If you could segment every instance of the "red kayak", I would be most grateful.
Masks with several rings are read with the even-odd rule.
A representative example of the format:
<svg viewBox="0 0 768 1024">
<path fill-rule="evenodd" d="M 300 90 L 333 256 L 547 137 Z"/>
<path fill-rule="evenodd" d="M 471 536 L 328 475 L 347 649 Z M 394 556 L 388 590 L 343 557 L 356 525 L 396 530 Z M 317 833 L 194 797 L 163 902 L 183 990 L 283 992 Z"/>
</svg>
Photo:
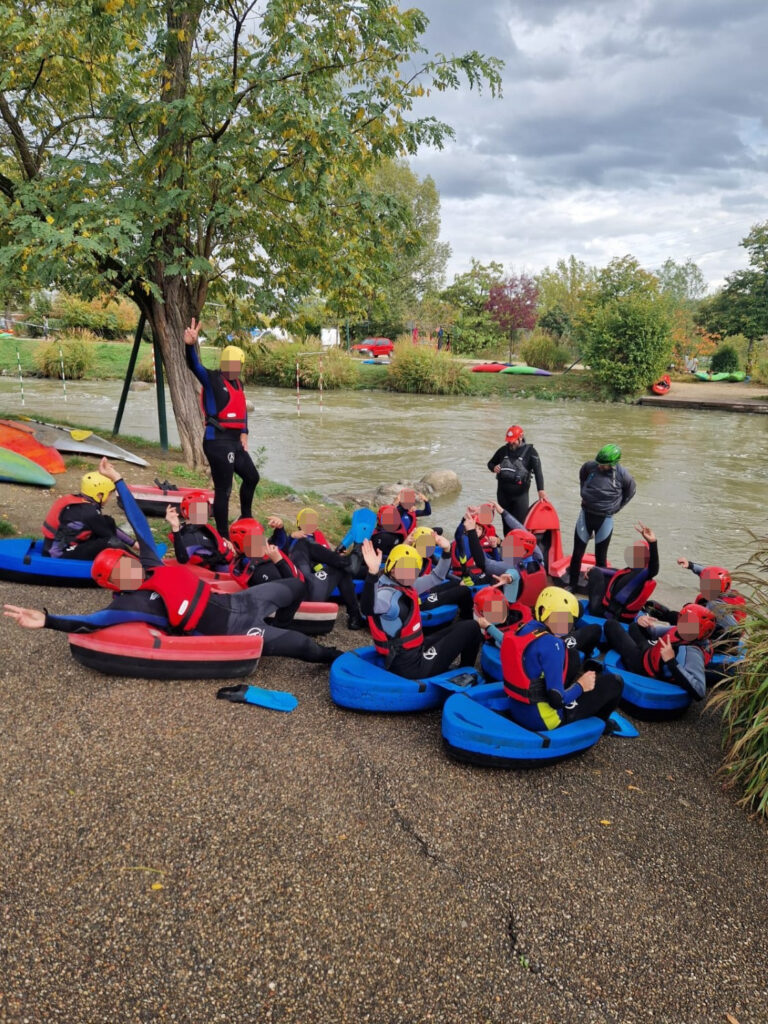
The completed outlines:
<svg viewBox="0 0 768 1024">
<path fill-rule="evenodd" d="M 669 375 L 664 375 L 650 387 L 652 392 L 658 395 L 663 395 L 668 393 L 671 387 L 671 381 Z"/>
<path fill-rule="evenodd" d="M 548 574 L 555 580 L 563 580 L 568 574 L 571 556 L 563 553 L 559 516 L 550 501 L 539 500 L 530 507 L 525 522 L 525 528 L 536 535 L 538 543 L 545 555 Z M 590 553 L 585 553 L 582 559 L 581 576 L 595 565 L 595 556 Z"/>
<path fill-rule="evenodd" d="M 26 457 L 52 474 L 59 474 L 65 472 L 66 468 L 63 457 L 55 448 L 41 443 L 34 436 L 25 426 L 7 421 L 0 421 L 0 447 L 4 448 Z"/>
<path fill-rule="evenodd" d="M 476 372 L 497 373 L 512 365 L 508 363 L 492 362 L 484 363 L 472 367 L 472 372 Z"/>
<path fill-rule="evenodd" d="M 72 655 L 80 664 L 105 674 L 164 680 L 237 678 L 249 675 L 256 669 L 263 647 L 263 636 L 183 636 L 169 635 L 145 623 L 136 622 L 115 625 L 89 633 L 68 635 Z"/>
</svg>

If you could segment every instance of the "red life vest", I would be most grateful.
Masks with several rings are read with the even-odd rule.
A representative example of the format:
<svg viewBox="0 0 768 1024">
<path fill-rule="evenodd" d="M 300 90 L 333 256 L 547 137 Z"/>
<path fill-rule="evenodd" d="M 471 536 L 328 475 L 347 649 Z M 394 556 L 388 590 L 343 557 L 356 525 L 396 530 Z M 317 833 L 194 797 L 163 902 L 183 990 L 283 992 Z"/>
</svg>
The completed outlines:
<svg viewBox="0 0 768 1024">
<path fill-rule="evenodd" d="M 387 586 L 403 594 L 409 599 L 411 607 L 406 621 L 397 637 L 393 638 L 388 635 L 381 626 L 381 617 L 375 614 L 368 617 L 370 630 L 376 651 L 384 657 L 387 668 L 401 650 L 411 650 L 420 648 L 423 644 L 423 634 L 419 603 L 419 596 L 414 588 L 400 586 L 390 581 Z"/>
<path fill-rule="evenodd" d="M 63 510 L 68 506 L 75 504 L 96 504 L 83 495 L 75 495 L 69 494 L 61 497 L 56 500 L 48 512 L 42 526 L 42 534 L 45 539 L 54 540 L 61 525 L 60 520 Z M 72 539 L 78 542 L 85 541 L 93 535 L 91 530 L 83 530 Z"/>
<path fill-rule="evenodd" d="M 542 564 L 532 571 L 523 563 L 517 568 L 520 575 L 520 590 L 517 600 L 519 604 L 532 608 L 542 589 L 548 586 L 548 576 Z"/>
<path fill-rule="evenodd" d="M 657 642 L 645 650 L 642 660 L 643 668 L 648 676 L 664 681 L 671 677 L 671 673 L 666 668 L 666 664 L 661 657 L 661 644 Z M 675 627 L 671 627 L 663 636 L 671 641 L 676 656 L 680 646 L 684 644 Z M 711 659 L 711 652 L 706 645 L 698 642 L 692 645 L 698 646 L 703 654 L 705 666 Z"/>
<path fill-rule="evenodd" d="M 246 401 L 243 386 L 240 381 L 230 381 L 220 373 L 221 381 L 228 393 L 227 402 L 213 414 L 204 409 L 204 388 L 200 392 L 200 401 L 206 424 L 212 426 L 218 430 L 235 430 L 239 433 L 245 432 L 247 425 L 247 416 Z M 218 380 L 213 392 L 217 392 Z"/>
<path fill-rule="evenodd" d="M 181 632 L 192 632 L 199 622 L 206 608 L 211 595 L 210 585 L 197 577 L 182 565 L 161 565 L 150 570 L 148 576 L 142 583 L 139 589 L 158 593 L 163 602 L 171 626 Z"/>
<path fill-rule="evenodd" d="M 635 571 L 628 567 L 616 572 L 608 581 L 602 603 L 603 607 L 622 621 L 632 621 L 637 613 L 641 610 L 655 589 L 656 581 L 650 578 L 645 580 L 637 596 L 627 603 L 619 605 L 616 600 L 616 593 L 621 589 L 622 583 L 630 572 Z"/>
<path fill-rule="evenodd" d="M 234 557 L 233 553 L 224 543 L 223 539 L 216 529 L 206 524 L 194 527 L 206 534 L 215 546 L 215 551 L 207 555 L 193 554 L 189 557 L 190 564 L 201 565 L 205 566 L 212 561 L 217 561 L 214 555 L 218 555 L 218 561 L 225 561 L 231 563 Z M 172 545 L 174 542 L 174 532 L 167 534 Z"/>
<path fill-rule="evenodd" d="M 721 602 L 730 606 L 730 611 L 736 621 L 741 623 L 746 617 L 746 601 L 744 596 L 734 591 L 729 591 L 715 599 L 714 603 Z M 698 594 L 694 602 L 708 607 L 709 603 L 703 595 Z"/>
<path fill-rule="evenodd" d="M 546 701 L 546 689 L 543 677 L 533 680 L 526 673 L 523 662 L 525 650 L 534 640 L 550 632 L 541 624 L 522 637 L 517 629 L 505 632 L 500 652 L 504 689 L 507 696 L 522 703 L 533 704 Z M 568 671 L 567 651 L 563 661 L 563 682 L 565 683 Z"/>
</svg>

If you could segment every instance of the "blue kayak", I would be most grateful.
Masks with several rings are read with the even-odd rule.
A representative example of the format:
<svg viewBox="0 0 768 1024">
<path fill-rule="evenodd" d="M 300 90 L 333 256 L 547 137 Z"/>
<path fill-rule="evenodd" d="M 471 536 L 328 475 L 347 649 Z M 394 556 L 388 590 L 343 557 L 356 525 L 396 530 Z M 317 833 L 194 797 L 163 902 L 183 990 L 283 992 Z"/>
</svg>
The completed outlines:
<svg viewBox="0 0 768 1024">
<path fill-rule="evenodd" d="M 474 669 L 457 668 L 433 677 L 417 680 L 407 679 L 384 669 L 384 658 L 377 654 L 373 645 L 342 654 L 331 665 L 329 679 L 331 699 L 339 706 L 355 710 L 392 713 L 422 711 L 438 707 L 445 699 L 447 692 L 479 683 L 480 677 Z"/>
<path fill-rule="evenodd" d="M 607 729 L 603 719 L 592 717 L 561 726 L 556 729 L 536 732 L 525 728 L 504 715 L 511 703 L 499 681 L 474 687 L 467 693 L 458 693 L 450 695 L 443 706 L 442 733 L 445 746 L 450 756 L 458 760 L 479 765 L 512 768 L 536 767 L 551 764 L 583 752 L 595 745 Z"/>
<path fill-rule="evenodd" d="M 37 585 L 75 587 L 96 587 L 91 575 L 92 561 L 48 557 L 42 554 L 43 541 L 30 538 L 12 538 L 0 540 L 0 579 Z M 158 544 L 158 551 L 163 554 L 167 546 Z"/>
<path fill-rule="evenodd" d="M 630 672 L 624 665 L 616 651 L 608 651 L 603 659 L 607 670 L 618 673 L 624 683 L 621 705 L 634 716 L 646 720 L 660 720 L 678 717 L 686 711 L 692 702 L 692 697 L 685 689 L 674 684 Z"/>
</svg>

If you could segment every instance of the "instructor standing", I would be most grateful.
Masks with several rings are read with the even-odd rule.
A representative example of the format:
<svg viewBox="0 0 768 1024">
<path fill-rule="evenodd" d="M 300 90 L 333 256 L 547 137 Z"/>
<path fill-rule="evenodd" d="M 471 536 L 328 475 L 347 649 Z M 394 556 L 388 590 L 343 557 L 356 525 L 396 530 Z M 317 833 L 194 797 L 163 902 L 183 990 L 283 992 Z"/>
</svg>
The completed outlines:
<svg viewBox="0 0 768 1024">
<path fill-rule="evenodd" d="M 533 445 L 526 444 L 523 427 L 514 424 L 507 431 L 504 445 L 496 451 L 487 464 L 489 470 L 497 476 L 497 500 L 499 505 L 522 524 L 525 520 L 529 507 L 529 493 L 532 475 L 535 479 L 539 499 L 547 500 L 539 455 Z M 505 534 L 509 530 L 505 524 Z"/>
<path fill-rule="evenodd" d="M 205 421 L 203 448 L 210 465 L 214 490 L 213 512 L 217 531 L 224 538 L 228 538 L 228 519 L 229 499 L 235 473 L 241 478 L 240 497 L 240 518 L 252 518 L 252 500 L 260 476 L 247 449 L 248 434 L 246 400 L 240 374 L 244 358 L 243 350 L 234 346 L 228 346 L 221 350 L 220 371 L 207 370 L 200 361 L 196 347 L 201 325 L 192 318 L 191 325 L 183 332 L 188 365 L 202 385 L 202 402 Z"/>
</svg>

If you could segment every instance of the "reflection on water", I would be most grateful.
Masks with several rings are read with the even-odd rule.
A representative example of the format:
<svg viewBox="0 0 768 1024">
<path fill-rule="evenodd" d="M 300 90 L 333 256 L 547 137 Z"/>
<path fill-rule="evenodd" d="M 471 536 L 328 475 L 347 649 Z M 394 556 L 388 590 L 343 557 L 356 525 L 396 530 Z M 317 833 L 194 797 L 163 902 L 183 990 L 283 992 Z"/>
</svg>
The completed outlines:
<svg viewBox="0 0 768 1024">
<path fill-rule="evenodd" d="M 485 466 L 512 422 L 521 423 L 541 455 L 547 490 L 560 515 L 567 550 L 578 509 L 578 468 L 608 440 L 621 444 L 624 463 L 639 483 L 636 498 L 617 518 L 612 553 L 617 562 L 633 535 L 632 524 L 641 519 L 659 534 L 662 565 L 659 591 L 671 601 L 695 591 L 695 579 L 675 565 L 677 555 L 733 567 L 741 561 L 749 542 L 745 529 L 764 532 L 768 469 L 765 460 L 768 418 L 763 416 L 588 403 L 549 403 L 528 399 L 480 398 L 462 399 L 369 392 L 325 392 L 322 413 L 317 393 L 303 392 L 299 418 L 294 394 L 287 390 L 251 387 L 247 393 L 257 409 L 250 414 L 251 448 L 266 447 L 263 469 L 266 476 L 298 488 L 329 493 L 363 491 L 383 482 L 417 479 L 431 469 L 455 469 L 463 483 L 462 495 L 435 502 L 432 522 L 452 531 L 467 503 L 485 500 L 495 495 L 495 481 Z M 68 402 L 64 404 L 60 383 L 25 379 L 26 406 L 22 408 L 17 380 L 0 377 L 0 405 L 7 411 L 70 419 L 109 432 L 120 394 L 119 382 L 68 382 Z M 123 432 L 158 439 L 155 392 L 143 391 L 130 394 L 123 422 Z M 169 439 L 178 442 L 171 416 Z"/>
</svg>

